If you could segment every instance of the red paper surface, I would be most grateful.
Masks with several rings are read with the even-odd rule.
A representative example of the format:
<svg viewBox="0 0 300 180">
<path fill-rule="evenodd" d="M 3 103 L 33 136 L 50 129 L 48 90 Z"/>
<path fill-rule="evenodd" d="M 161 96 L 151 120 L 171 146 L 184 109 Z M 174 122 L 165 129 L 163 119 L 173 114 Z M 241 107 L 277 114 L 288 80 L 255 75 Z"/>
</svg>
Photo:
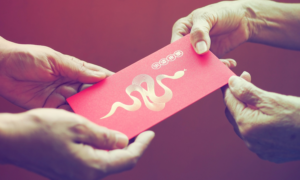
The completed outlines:
<svg viewBox="0 0 300 180">
<path fill-rule="evenodd" d="M 204 55 L 197 55 L 190 44 L 189 34 L 183 38 L 169 45 L 125 68 L 108 78 L 77 94 L 67 99 L 74 112 L 83 116 L 95 123 L 102 126 L 119 131 L 125 134 L 130 138 L 135 136 L 191 104 L 212 92 L 226 84 L 230 76 L 235 74 L 225 66 L 213 53 L 209 52 Z M 109 114 L 113 106 L 117 107 L 114 113 Z M 146 86 L 152 84 L 154 87 L 152 91 Z M 148 101 L 148 108 L 144 103 Z M 142 95 L 144 93 L 144 100 Z"/>
</svg>

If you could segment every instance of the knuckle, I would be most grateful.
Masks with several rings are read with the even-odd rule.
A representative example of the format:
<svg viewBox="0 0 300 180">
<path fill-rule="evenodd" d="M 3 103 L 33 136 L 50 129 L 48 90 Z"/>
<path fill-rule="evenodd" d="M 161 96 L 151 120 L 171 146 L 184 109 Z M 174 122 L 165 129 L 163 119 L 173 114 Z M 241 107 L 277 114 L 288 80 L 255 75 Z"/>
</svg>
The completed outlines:
<svg viewBox="0 0 300 180">
<path fill-rule="evenodd" d="M 133 156 L 128 163 L 128 165 L 126 169 L 126 170 L 130 170 L 134 168 L 137 163 L 139 159 L 139 156 Z"/>
<path fill-rule="evenodd" d="M 243 126 L 246 119 L 244 116 L 239 116 L 237 117 L 236 118 L 236 122 L 238 126 Z"/>
<path fill-rule="evenodd" d="M 196 20 L 200 20 L 204 21 L 203 20 L 210 24 L 210 25 L 217 21 L 217 15 L 212 11 L 208 11 L 208 9 L 204 10 L 199 9 L 196 13 L 193 13 L 193 19 Z"/>
<path fill-rule="evenodd" d="M 85 72 L 87 70 L 86 66 L 87 68 L 87 63 L 85 61 L 78 59 L 73 56 L 71 56 L 67 55 L 68 58 L 70 58 L 70 60 L 77 64 L 78 64 L 78 71 L 81 72 Z"/>
<path fill-rule="evenodd" d="M 239 95 L 242 99 L 246 99 L 250 100 L 258 97 L 255 95 L 257 94 L 257 90 L 251 86 L 247 86 L 249 85 L 241 87 L 238 89 L 238 93 Z"/>
<path fill-rule="evenodd" d="M 184 23 L 185 19 L 186 18 L 181 18 L 179 19 L 174 23 L 173 28 L 175 28 Z"/>
<path fill-rule="evenodd" d="M 72 131 L 76 134 L 80 135 L 84 134 L 88 134 L 92 135 L 91 134 L 90 130 L 87 124 L 85 123 L 87 122 L 82 121 L 84 120 L 78 117 L 73 117 L 75 118 L 70 119 L 69 123 L 72 125 L 71 128 Z"/>
<path fill-rule="evenodd" d="M 58 119 L 50 116 L 51 118 L 45 118 L 45 114 L 46 115 L 48 116 L 57 112 L 57 110 L 52 109 L 48 109 L 40 108 L 38 109 L 36 109 L 30 110 L 24 113 L 24 118 L 38 124 L 42 124 L 46 125 L 49 120 L 51 121 L 49 122 L 54 122 Z"/>
<path fill-rule="evenodd" d="M 252 125 L 253 124 L 247 123 L 245 123 L 241 126 L 239 126 L 239 130 L 242 137 L 247 146 L 251 151 L 256 152 L 260 150 L 263 146 L 265 149 L 265 146 L 263 142 L 261 142 L 261 140 L 257 138 L 257 128 Z"/>
<path fill-rule="evenodd" d="M 238 89 L 237 94 L 243 99 L 248 96 L 251 91 L 251 87 L 246 86 L 242 86 Z"/>
<path fill-rule="evenodd" d="M 87 67 L 86 69 L 86 62 L 85 61 L 81 61 L 79 62 L 80 66 L 79 71 L 83 72 L 86 71 Z"/>
<path fill-rule="evenodd" d="M 251 133 L 252 135 L 253 128 L 251 124 L 246 121 L 248 120 L 244 117 L 238 117 L 236 121 L 237 126 L 239 130 L 241 136 L 246 140 L 250 139 L 251 137 Z"/>
<path fill-rule="evenodd" d="M 173 26 L 172 31 L 174 33 L 182 34 L 186 34 L 189 33 L 190 30 L 192 26 L 191 22 L 185 17 L 183 18 L 182 18 L 176 21 Z"/>
<path fill-rule="evenodd" d="M 246 100 L 255 104 L 259 104 L 266 99 L 266 93 L 263 93 L 265 92 L 261 90 L 252 85 L 247 83 L 247 85 L 239 87 L 237 91 L 238 96 L 242 99 Z"/>
<path fill-rule="evenodd" d="M 31 110 L 27 111 L 24 115 L 25 119 L 30 119 L 36 121 L 40 121 L 40 115 L 37 113 L 35 112 L 39 110 L 36 109 L 35 110 Z"/>
<path fill-rule="evenodd" d="M 197 26 L 193 26 L 192 30 L 191 31 L 191 36 L 197 36 L 201 35 L 206 32 L 208 32 L 208 29 L 206 29 L 202 27 Z"/>
<path fill-rule="evenodd" d="M 81 135 L 82 134 L 86 134 L 87 130 L 88 131 L 86 126 L 80 123 L 76 123 L 71 129 L 75 134 Z"/>
<path fill-rule="evenodd" d="M 203 19 L 209 21 L 212 17 L 212 13 L 205 11 L 207 12 L 202 12 L 197 14 L 195 17 L 201 19 Z"/>
<path fill-rule="evenodd" d="M 103 132 L 101 136 L 103 137 L 101 137 L 102 141 L 102 144 L 106 146 L 111 145 L 113 140 L 112 132 L 111 134 L 107 128 L 106 128 L 102 130 L 104 131 Z"/>
</svg>

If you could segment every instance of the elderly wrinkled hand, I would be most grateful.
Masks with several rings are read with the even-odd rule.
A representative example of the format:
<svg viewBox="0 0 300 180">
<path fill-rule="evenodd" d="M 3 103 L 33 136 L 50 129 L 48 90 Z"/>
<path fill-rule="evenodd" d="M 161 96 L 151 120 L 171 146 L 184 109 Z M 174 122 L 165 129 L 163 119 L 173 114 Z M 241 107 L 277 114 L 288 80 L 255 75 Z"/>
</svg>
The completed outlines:
<svg viewBox="0 0 300 180">
<path fill-rule="evenodd" d="M 226 110 L 226 115 L 228 119 L 233 126 L 235 131 L 238 135 L 245 143 L 250 150 L 257 154 L 260 158 L 278 163 L 296 160 L 300 159 L 300 97 L 288 96 L 265 91 L 255 86 L 251 83 L 251 77 L 249 73 L 245 72 L 240 77 L 234 76 L 229 79 L 229 85 L 223 88 L 224 100 L 227 107 Z"/>
<path fill-rule="evenodd" d="M 71 107 L 67 104 L 66 99 L 83 89 L 89 86 L 90 83 L 95 83 L 100 81 L 106 77 L 112 75 L 113 73 L 101 67 L 83 61 L 71 56 L 63 54 L 45 46 L 19 44 L 13 43 L 1 38 L 0 39 L 0 83 L 1 81 L 0 95 L 15 104 L 27 109 L 42 107 L 56 108 L 65 109 L 71 111 Z"/>
<path fill-rule="evenodd" d="M 220 58 L 227 53 L 246 41 L 251 42 L 260 43 L 273 46 L 296 50 L 300 50 L 300 39 L 299 30 L 300 26 L 299 21 L 300 4 L 294 3 L 283 3 L 271 1 L 251 0 L 244 0 L 240 1 L 224 1 L 209 5 L 195 10 L 187 16 L 180 19 L 174 24 L 172 34 L 172 43 L 187 34 L 191 33 L 191 43 L 198 54 L 202 54 L 210 50 Z"/>
<path fill-rule="evenodd" d="M 98 180 L 110 174 L 119 172 L 133 168 L 136 163 L 154 137 L 154 132 L 148 131 L 140 134 L 133 143 L 128 146 L 128 139 L 124 134 L 97 125 L 78 115 L 64 110 L 50 109 L 37 109 L 18 114 L 0 114 L 0 163 L 9 164 L 13 164 L 31 171 L 35 172 L 51 179 L 60 180 Z"/>
<path fill-rule="evenodd" d="M 191 43 L 195 50 L 198 54 L 202 54 L 210 50 L 217 56 L 221 57 L 225 54 L 239 45 L 245 42 L 249 39 L 251 30 L 250 28 L 247 11 L 243 8 L 243 3 L 238 1 L 234 2 L 221 2 L 197 9 L 195 10 L 187 16 L 178 20 L 174 25 L 172 30 L 172 34 L 171 43 L 190 33 L 191 35 Z M 235 67 L 237 63 L 232 59 L 220 59 L 224 64 L 230 68 Z"/>
<path fill-rule="evenodd" d="M 185 35 L 191 33 L 191 43 L 198 54 L 201 54 L 206 52 L 210 49 L 213 53 L 220 57 L 244 42 L 246 42 L 249 38 L 251 30 L 249 23 L 249 15 L 243 7 L 243 3 L 239 1 L 231 2 L 227 1 L 225 2 L 221 2 L 200 8 L 195 10 L 190 14 L 186 17 L 180 19 L 174 24 L 172 32 L 172 42 L 176 41 Z"/>
</svg>

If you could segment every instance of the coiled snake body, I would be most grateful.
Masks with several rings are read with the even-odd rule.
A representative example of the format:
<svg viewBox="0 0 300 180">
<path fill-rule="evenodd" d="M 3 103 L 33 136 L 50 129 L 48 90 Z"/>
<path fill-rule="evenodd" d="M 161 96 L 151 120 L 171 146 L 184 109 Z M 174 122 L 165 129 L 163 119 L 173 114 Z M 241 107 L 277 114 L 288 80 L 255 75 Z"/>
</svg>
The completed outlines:
<svg viewBox="0 0 300 180">
<path fill-rule="evenodd" d="M 142 105 L 141 101 L 137 98 L 131 95 L 132 92 L 136 91 L 140 93 L 146 106 L 149 110 L 156 111 L 160 111 L 164 109 L 166 102 L 170 101 L 171 100 L 173 95 L 172 90 L 162 83 L 161 81 L 166 78 L 172 79 L 176 79 L 181 78 L 184 74 L 185 70 L 181 71 L 177 71 L 173 76 L 163 75 L 165 74 L 159 75 L 156 78 L 157 83 L 164 89 L 165 93 L 161 96 L 156 96 L 155 91 L 155 83 L 152 77 L 146 74 L 141 74 L 137 76 L 133 79 L 132 84 L 126 88 L 126 92 L 129 97 L 133 100 L 133 104 L 131 105 L 127 105 L 120 102 L 115 102 L 112 106 L 110 111 L 108 114 L 101 118 L 102 119 L 109 117 L 114 114 L 117 108 L 121 107 L 128 111 L 134 111 L 138 110 L 141 106 Z M 144 82 L 148 83 L 147 84 L 147 90 L 146 90 L 140 85 Z M 150 98 L 151 102 L 147 99 Z"/>
</svg>

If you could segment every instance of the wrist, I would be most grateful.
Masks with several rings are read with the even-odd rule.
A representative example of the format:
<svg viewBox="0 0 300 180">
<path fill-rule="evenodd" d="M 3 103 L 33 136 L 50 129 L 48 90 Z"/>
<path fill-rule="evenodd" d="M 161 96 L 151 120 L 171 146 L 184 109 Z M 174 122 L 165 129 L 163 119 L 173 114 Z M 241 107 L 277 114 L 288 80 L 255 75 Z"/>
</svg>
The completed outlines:
<svg viewBox="0 0 300 180">
<path fill-rule="evenodd" d="M 274 2 L 270 1 L 252 0 L 248 0 L 244 1 L 240 1 L 245 12 L 245 17 L 247 24 L 249 35 L 248 41 L 250 42 L 254 42 L 259 41 L 260 34 L 268 27 L 268 24 L 266 14 L 268 14 L 268 9 L 264 9 L 264 7 L 267 7 L 271 9 L 273 9 L 269 7 L 273 6 Z"/>
<path fill-rule="evenodd" d="M 285 48 L 289 49 L 300 50 L 300 38 L 299 34 L 300 24 L 300 4 L 283 3 L 265 0 L 260 0 L 248 1 L 242 1 L 243 7 L 246 12 L 245 18 L 247 19 L 249 32 L 249 42 L 260 43 L 277 47 Z"/>
</svg>

